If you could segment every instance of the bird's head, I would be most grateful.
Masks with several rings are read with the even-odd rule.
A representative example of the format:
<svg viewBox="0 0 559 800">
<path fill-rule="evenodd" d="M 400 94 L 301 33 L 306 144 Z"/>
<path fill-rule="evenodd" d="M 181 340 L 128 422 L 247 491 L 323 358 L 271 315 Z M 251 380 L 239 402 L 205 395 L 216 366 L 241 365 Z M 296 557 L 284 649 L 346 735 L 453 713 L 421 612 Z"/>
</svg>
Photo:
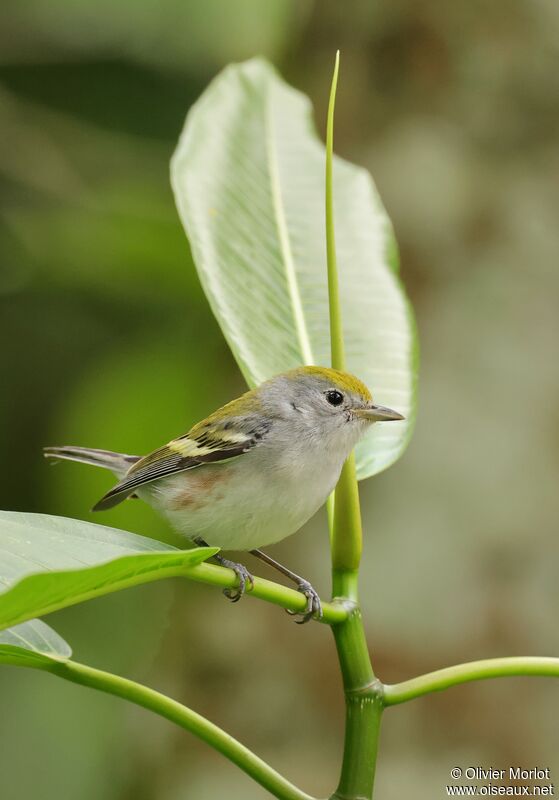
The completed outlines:
<svg viewBox="0 0 559 800">
<path fill-rule="evenodd" d="M 382 421 L 392 421 L 405 419 L 400 413 L 374 403 L 370 392 L 363 382 L 351 374 L 325 367 L 306 366 L 295 369 L 272 378 L 260 387 L 260 399 L 270 413 L 292 422 L 295 427 L 313 430 L 320 436 L 342 436 L 354 444 L 371 424 Z"/>
</svg>

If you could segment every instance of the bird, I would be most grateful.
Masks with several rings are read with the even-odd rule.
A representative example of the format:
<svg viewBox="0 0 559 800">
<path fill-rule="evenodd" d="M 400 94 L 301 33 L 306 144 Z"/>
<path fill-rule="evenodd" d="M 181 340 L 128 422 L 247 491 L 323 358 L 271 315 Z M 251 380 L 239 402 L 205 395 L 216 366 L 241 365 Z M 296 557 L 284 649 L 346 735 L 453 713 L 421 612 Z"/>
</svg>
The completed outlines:
<svg viewBox="0 0 559 800">
<path fill-rule="evenodd" d="M 209 415 L 185 433 L 143 457 L 104 450 L 70 446 L 44 448 L 45 458 L 71 460 L 109 469 L 119 480 L 93 507 L 94 512 L 108 509 L 131 497 L 139 497 L 165 516 L 174 528 L 198 546 L 216 546 L 223 550 L 247 551 L 284 574 L 308 600 L 304 612 L 295 615 L 299 624 L 322 616 L 320 599 L 312 584 L 260 550 L 297 532 L 321 507 L 335 487 L 346 459 L 365 432 L 376 422 L 404 420 L 400 413 L 374 403 L 368 387 L 354 375 L 328 367 L 302 366 L 274 376 Z M 253 577 L 244 565 L 217 554 L 213 559 L 236 572 L 237 586 L 224 592 L 235 603 L 253 584 Z"/>
</svg>

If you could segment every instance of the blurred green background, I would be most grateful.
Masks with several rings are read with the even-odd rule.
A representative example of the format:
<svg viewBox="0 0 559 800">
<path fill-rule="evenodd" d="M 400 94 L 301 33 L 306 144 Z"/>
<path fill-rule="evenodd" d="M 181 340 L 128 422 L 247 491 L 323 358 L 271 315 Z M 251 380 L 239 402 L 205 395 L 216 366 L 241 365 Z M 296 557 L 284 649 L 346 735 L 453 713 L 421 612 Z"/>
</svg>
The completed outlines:
<svg viewBox="0 0 559 800">
<path fill-rule="evenodd" d="M 31 0 L 2 6 L 0 14 L 0 227 L 1 507 L 82 517 L 174 541 L 165 524 L 138 501 L 93 518 L 87 511 L 111 483 L 107 475 L 80 465 L 47 466 L 40 455 L 43 444 L 79 444 L 143 453 L 180 432 L 241 390 L 243 384 L 200 289 L 171 195 L 167 167 L 187 109 L 217 72 L 230 61 L 263 54 L 314 101 L 322 131 L 334 50 L 342 48 L 336 143 L 339 153 L 371 169 L 395 226 L 402 253 L 403 278 L 416 308 L 422 352 L 420 410 L 416 434 L 402 462 L 361 487 L 366 541 L 361 593 L 378 676 L 389 682 L 462 660 L 505 655 L 558 653 L 559 383 L 558 359 L 559 161 L 559 5 L 551 0 L 316 2 L 310 0 L 160 1 Z M 176 581 L 140 587 L 53 615 L 47 620 L 72 643 L 77 659 L 141 680 L 178 698 L 217 721 L 309 791 L 325 796 L 336 782 L 342 742 L 342 698 L 331 636 L 323 626 L 298 627 L 278 609 L 252 600 L 230 607 L 216 590 Z M 43 675 L 5 667 L 0 673 L 0 767 L 2 799 L 157 800 L 264 798 L 266 793 L 194 738 L 141 710 Z M 394 709 L 385 716 L 376 796 L 381 800 L 442 798 L 453 765 L 549 767 L 559 783 L 559 684 L 548 679 L 522 679 L 466 686 Z M 326 520 L 321 513 L 304 533 L 273 548 L 274 554 L 311 579 L 325 596 L 329 589 Z"/>
</svg>

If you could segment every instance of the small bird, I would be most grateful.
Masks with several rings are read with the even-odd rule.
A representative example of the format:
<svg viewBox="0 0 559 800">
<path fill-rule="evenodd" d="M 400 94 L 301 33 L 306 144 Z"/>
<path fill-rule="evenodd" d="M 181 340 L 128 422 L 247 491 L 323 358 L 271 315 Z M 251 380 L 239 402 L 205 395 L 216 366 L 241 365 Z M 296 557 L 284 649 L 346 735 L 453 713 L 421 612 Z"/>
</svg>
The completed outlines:
<svg viewBox="0 0 559 800">
<path fill-rule="evenodd" d="M 143 457 L 80 447 L 50 447 L 43 449 L 46 458 L 67 459 L 103 467 L 112 471 L 120 480 L 94 507 L 94 511 L 109 509 L 129 497 L 140 497 L 168 518 L 173 527 L 196 544 L 250 552 L 291 579 L 307 599 L 307 605 L 298 622 L 303 623 L 322 614 L 318 595 L 310 583 L 258 549 L 277 542 L 297 531 L 325 502 L 337 483 L 343 464 L 362 435 L 374 422 L 404 419 L 400 413 L 373 403 L 371 393 L 359 379 L 347 373 L 328 368 L 305 366 L 278 375 L 220 408 L 181 436 Z M 245 566 L 218 555 L 215 560 L 237 573 L 238 589 L 224 592 L 233 601 L 238 601 L 254 580 Z"/>
</svg>

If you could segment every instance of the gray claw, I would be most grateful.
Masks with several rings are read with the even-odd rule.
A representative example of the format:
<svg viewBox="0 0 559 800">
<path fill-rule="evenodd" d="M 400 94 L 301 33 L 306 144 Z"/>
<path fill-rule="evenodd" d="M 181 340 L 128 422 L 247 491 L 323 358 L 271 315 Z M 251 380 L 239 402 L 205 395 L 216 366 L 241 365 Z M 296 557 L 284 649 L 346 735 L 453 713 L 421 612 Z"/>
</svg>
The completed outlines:
<svg viewBox="0 0 559 800">
<path fill-rule="evenodd" d="M 237 577 L 239 585 L 234 588 L 227 588 L 223 590 L 223 594 L 232 602 L 238 602 L 248 588 L 252 589 L 254 584 L 254 578 L 245 566 L 239 563 L 220 557 L 218 562 L 223 566 L 233 570 Z"/>
<path fill-rule="evenodd" d="M 301 592 L 307 599 L 306 609 L 302 612 L 287 610 L 287 613 L 293 616 L 300 616 L 301 618 L 296 620 L 296 624 L 307 624 L 313 617 L 319 620 L 322 618 L 323 614 L 319 595 L 308 581 L 302 581 L 297 584 L 297 590 Z"/>
</svg>

